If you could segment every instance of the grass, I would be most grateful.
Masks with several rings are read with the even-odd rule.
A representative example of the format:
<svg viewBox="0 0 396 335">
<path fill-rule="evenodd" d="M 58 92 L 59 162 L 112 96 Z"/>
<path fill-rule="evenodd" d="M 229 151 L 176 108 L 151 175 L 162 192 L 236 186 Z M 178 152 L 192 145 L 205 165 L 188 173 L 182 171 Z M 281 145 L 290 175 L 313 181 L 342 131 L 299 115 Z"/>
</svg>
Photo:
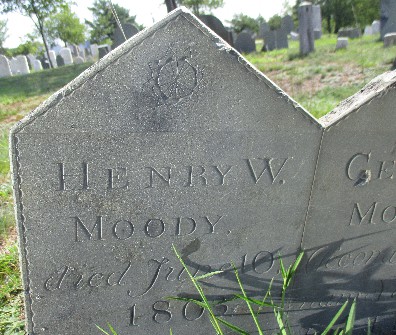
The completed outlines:
<svg viewBox="0 0 396 335">
<path fill-rule="evenodd" d="M 349 41 L 349 46 L 347 50 L 335 51 L 336 37 L 332 35 L 324 35 L 322 39 L 315 42 L 316 51 L 302 59 L 299 55 L 298 42 L 290 41 L 289 49 L 246 55 L 247 59 L 316 117 L 320 117 L 333 109 L 338 103 L 356 92 L 376 76 L 391 69 L 396 53 L 396 46 L 384 49 L 382 43 L 377 40 L 379 36 L 371 36 Z M 8 152 L 8 133 L 11 126 L 36 107 L 50 95 L 73 79 L 92 64 L 86 63 L 28 74 L 0 79 L 0 335 L 19 334 L 23 328 L 23 312 L 19 274 L 14 215 L 13 211 Z"/>
</svg>

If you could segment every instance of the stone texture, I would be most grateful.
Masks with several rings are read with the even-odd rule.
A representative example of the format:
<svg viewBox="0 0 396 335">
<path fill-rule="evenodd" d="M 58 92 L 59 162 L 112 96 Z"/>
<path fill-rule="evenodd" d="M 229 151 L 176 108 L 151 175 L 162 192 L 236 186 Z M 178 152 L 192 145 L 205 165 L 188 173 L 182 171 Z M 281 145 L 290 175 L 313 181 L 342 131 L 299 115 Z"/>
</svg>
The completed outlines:
<svg viewBox="0 0 396 335">
<path fill-rule="evenodd" d="M 56 58 L 56 54 L 55 51 L 51 50 L 49 50 L 49 56 L 53 67 L 56 68 L 57 66 Z M 46 53 L 43 55 L 47 58 L 48 57 Z"/>
<path fill-rule="evenodd" d="M 27 332 L 31 334 L 93 335 L 98 333 L 95 324 L 111 323 L 119 334 L 133 333 L 139 335 L 168 333 L 170 326 L 175 334 L 212 332 L 210 323 L 197 307 L 182 302 L 168 301 L 163 297 L 195 292 L 171 249 L 173 242 L 194 273 L 204 274 L 210 268 L 227 270 L 223 275 L 208 280 L 205 290 L 210 298 L 222 299 L 237 291 L 237 284 L 230 268 L 230 261 L 234 262 L 250 295 L 258 298 L 279 270 L 278 253 L 282 254 L 286 265 L 290 263 L 299 248 L 322 130 L 317 121 L 186 10 L 178 9 L 162 21 L 126 42 L 54 95 L 14 128 L 11 134 L 12 163 L 26 300 Z M 217 308 L 220 315 L 226 310 L 237 316 L 225 316 L 226 320 L 253 331 L 243 303 L 229 302 Z M 274 323 L 265 315 L 260 315 L 263 328 L 272 330 Z M 280 292 L 276 281 L 274 296 Z"/>
<path fill-rule="evenodd" d="M 233 46 L 234 40 L 232 36 L 229 31 L 225 28 L 222 22 L 216 17 L 212 15 L 200 15 L 199 18 L 202 22 L 206 25 L 230 45 Z"/>
<path fill-rule="evenodd" d="M 321 9 L 320 5 L 313 5 L 312 8 L 312 21 L 314 32 L 315 39 L 320 39 L 322 35 L 322 20 Z"/>
<path fill-rule="evenodd" d="M 339 37 L 338 39 L 337 37 L 336 50 L 341 49 L 346 49 L 348 47 L 348 43 L 349 39 L 346 37 Z"/>
<path fill-rule="evenodd" d="M 130 38 L 139 32 L 138 28 L 132 24 L 122 24 L 123 31 L 122 33 L 121 29 L 117 26 L 112 37 L 113 45 L 112 43 L 112 48 L 114 49 L 120 45 L 125 42 L 125 38 L 128 39 Z"/>
<path fill-rule="evenodd" d="M 18 74 L 19 69 L 18 68 L 18 63 L 16 58 L 14 57 L 13 56 L 10 60 L 10 65 L 11 71 L 13 75 Z"/>
<path fill-rule="evenodd" d="M 73 59 L 71 51 L 69 48 L 62 48 L 60 51 L 60 55 L 62 56 L 65 65 L 69 65 L 73 63 Z"/>
<path fill-rule="evenodd" d="M 396 45 L 396 32 L 394 33 L 389 33 L 384 36 L 384 47 L 389 47 L 395 45 Z"/>
<path fill-rule="evenodd" d="M 392 0 L 382 0 L 381 3 L 381 8 L 380 29 L 380 34 L 382 40 L 386 34 L 396 32 L 396 2 Z"/>
<path fill-rule="evenodd" d="M 347 27 L 349 28 L 341 28 L 338 33 L 338 37 L 347 37 L 353 39 L 361 37 L 361 33 L 360 28 L 353 28 Z"/>
<path fill-rule="evenodd" d="M 0 77 L 5 77 L 12 76 L 12 74 L 9 61 L 4 55 L 0 55 Z"/>
<path fill-rule="evenodd" d="M 300 55 L 306 55 L 315 50 L 314 43 L 314 37 L 313 16 L 313 12 L 312 3 L 308 2 L 302 2 L 298 8 L 299 29 L 300 49 Z"/>
<path fill-rule="evenodd" d="M 288 42 L 287 33 L 284 29 L 280 29 L 273 31 L 269 31 L 264 34 L 264 44 L 262 50 L 263 51 L 272 51 L 272 50 L 288 48 Z"/>
<path fill-rule="evenodd" d="M 244 31 L 239 34 L 238 35 L 234 43 L 234 46 L 237 51 L 243 53 L 251 53 L 256 51 L 256 47 L 255 42 L 250 33 Z"/>
</svg>

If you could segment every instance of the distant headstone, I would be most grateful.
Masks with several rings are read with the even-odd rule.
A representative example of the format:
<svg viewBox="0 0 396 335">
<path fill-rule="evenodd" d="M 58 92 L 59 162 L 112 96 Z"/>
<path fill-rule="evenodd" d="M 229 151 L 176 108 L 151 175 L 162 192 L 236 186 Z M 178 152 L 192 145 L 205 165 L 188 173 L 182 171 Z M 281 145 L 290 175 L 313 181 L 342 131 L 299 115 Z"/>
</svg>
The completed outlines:
<svg viewBox="0 0 396 335">
<path fill-rule="evenodd" d="M 389 33 L 384 36 L 384 47 L 389 47 L 395 45 L 396 45 L 396 32 L 394 33 Z"/>
<path fill-rule="evenodd" d="M 103 58 L 106 54 L 108 54 L 111 50 L 109 45 L 99 45 L 98 47 L 98 51 L 99 59 Z"/>
<path fill-rule="evenodd" d="M 34 55 L 30 54 L 29 54 L 25 57 L 27 57 L 28 65 L 29 65 L 29 69 L 32 70 L 34 69 L 33 64 L 36 59 L 36 57 Z"/>
<path fill-rule="evenodd" d="M 341 28 L 338 32 L 338 37 L 347 37 L 353 39 L 361 37 L 361 32 L 360 28 L 356 28 L 349 27 L 345 28 Z"/>
<path fill-rule="evenodd" d="M 364 34 L 365 36 L 369 36 L 373 35 L 373 29 L 371 25 L 369 25 L 365 27 Z"/>
<path fill-rule="evenodd" d="M 212 15 L 199 15 L 199 19 L 212 30 L 224 40 L 233 47 L 235 40 L 236 39 L 232 39 L 232 35 L 230 35 L 229 31 L 225 28 L 222 22 L 216 17 Z"/>
<path fill-rule="evenodd" d="M 293 31 L 294 27 L 294 22 L 291 16 L 289 15 L 287 15 L 282 18 L 281 27 L 281 29 L 287 33 L 288 34 L 289 34 Z"/>
<path fill-rule="evenodd" d="M 55 68 L 57 67 L 56 56 L 55 51 L 51 50 L 49 50 L 49 56 L 53 67 Z M 45 57 L 47 58 L 47 53 L 45 53 Z"/>
<path fill-rule="evenodd" d="M 49 69 L 50 67 L 50 65 L 48 59 L 45 57 L 44 57 L 40 59 L 42 66 L 43 69 Z"/>
<path fill-rule="evenodd" d="M 303 55 L 309 54 L 309 53 L 314 51 L 315 47 L 314 46 L 314 37 L 313 16 L 313 12 L 312 3 L 308 2 L 302 2 L 298 8 L 299 30 L 300 50 L 300 54 Z"/>
<path fill-rule="evenodd" d="M 12 74 L 9 61 L 4 55 L 0 55 L 0 77 L 7 77 L 12 76 Z"/>
<path fill-rule="evenodd" d="M 79 52 L 78 47 L 77 45 L 71 44 L 72 45 L 68 45 L 68 47 L 71 51 L 73 57 L 75 57 L 79 56 Z"/>
<path fill-rule="evenodd" d="M 56 56 L 56 62 L 58 67 L 65 66 L 65 62 L 62 56 L 60 54 Z"/>
<path fill-rule="evenodd" d="M 18 55 L 16 58 L 16 63 L 17 73 L 20 74 L 29 74 L 30 72 L 26 56 L 22 55 Z"/>
<path fill-rule="evenodd" d="M 263 51 L 270 51 L 278 49 L 283 49 L 288 48 L 288 42 L 287 33 L 286 31 L 282 29 L 277 29 L 279 30 L 271 30 L 265 33 L 264 36 L 264 44 L 262 50 Z"/>
<path fill-rule="evenodd" d="M 33 70 L 35 71 L 39 71 L 43 70 L 42 64 L 40 60 L 38 59 L 36 59 L 33 63 Z"/>
<path fill-rule="evenodd" d="M 84 63 L 84 58 L 83 58 L 79 56 L 74 58 L 74 63 L 76 64 L 80 64 Z"/>
<path fill-rule="evenodd" d="M 98 45 L 96 44 L 91 44 L 90 47 L 91 51 L 91 55 L 94 57 L 98 57 L 99 55 Z"/>
<path fill-rule="evenodd" d="M 314 32 L 314 38 L 316 39 L 320 39 L 322 36 L 322 20 L 321 9 L 320 5 L 313 5 L 312 8 L 312 21 Z"/>
<path fill-rule="evenodd" d="M 71 51 L 69 48 L 62 48 L 60 51 L 60 55 L 62 56 L 65 65 L 69 65 L 73 63 L 73 59 Z"/>
<path fill-rule="evenodd" d="M 292 31 L 290 34 L 291 38 L 291 40 L 296 41 L 300 40 L 299 39 L 299 34 L 295 32 Z"/>
<path fill-rule="evenodd" d="M 117 47 L 126 41 L 125 38 L 128 39 L 130 38 L 139 32 L 138 28 L 132 24 L 122 24 L 123 32 L 121 30 L 117 25 L 117 27 L 114 32 L 112 39 L 113 42 L 112 47 L 113 49 Z M 125 33 L 125 37 L 124 36 Z"/>
<path fill-rule="evenodd" d="M 255 42 L 250 33 L 246 32 L 241 32 L 237 37 L 234 43 L 234 47 L 238 52 L 245 53 L 251 53 L 256 51 L 256 47 Z"/>
<path fill-rule="evenodd" d="M 264 22 L 260 24 L 258 38 L 264 38 L 264 34 L 269 31 L 270 31 L 270 28 L 267 22 Z"/>
<path fill-rule="evenodd" d="M 380 33 L 380 21 L 376 20 L 377 21 L 373 21 L 372 26 L 372 28 L 373 34 L 377 34 Z"/>
<path fill-rule="evenodd" d="M 396 2 L 393 0 L 382 0 L 381 3 L 381 8 L 380 29 L 381 39 L 383 39 L 386 34 L 396 32 Z"/>
<path fill-rule="evenodd" d="M 12 74 L 14 75 L 19 74 L 18 62 L 16 58 L 14 57 L 12 57 L 9 62 Z"/>
<path fill-rule="evenodd" d="M 348 38 L 346 37 L 338 37 L 337 39 L 336 50 L 341 49 L 346 49 L 348 46 Z"/>
</svg>

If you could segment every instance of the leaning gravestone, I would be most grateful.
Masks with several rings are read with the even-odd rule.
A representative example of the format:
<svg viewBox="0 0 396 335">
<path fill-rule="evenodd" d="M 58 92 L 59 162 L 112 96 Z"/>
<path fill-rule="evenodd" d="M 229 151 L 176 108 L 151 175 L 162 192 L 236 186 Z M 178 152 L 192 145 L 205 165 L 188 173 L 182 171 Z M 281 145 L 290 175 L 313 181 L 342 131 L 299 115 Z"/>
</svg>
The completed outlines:
<svg viewBox="0 0 396 335">
<path fill-rule="evenodd" d="M 380 33 L 380 21 L 376 20 L 374 22 L 373 20 L 372 27 L 373 34 L 377 34 Z"/>
<path fill-rule="evenodd" d="M 180 8 L 153 27 L 126 42 L 52 97 L 12 130 L 11 141 L 17 215 L 21 240 L 22 265 L 26 296 L 27 330 L 29 334 L 97 334 L 96 324 L 105 325 L 108 321 L 121 334 L 167 334 L 170 327 L 177 335 L 198 329 L 209 334 L 211 326 L 202 310 L 191 303 L 182 303 L 164 298 L 184 292 L 195 294 L 193 287 L 171 249 L 172 242 L 197 276 L 213 269 L 224 269 L 224 275 L 209 280 L 205 289 L 211 298 L 229 298 L 238 288 L 230 262 L 235 263 L 250 295 L 258 297 L 278 270 L 277 256 L 280 251 L 289 264 L 299 247 L 321 133 L 320 125 L 313 118 L 192 15 Z M 216 313 L 250 331 L 244 303 L 226 302 L 216 308 Z M 265 329 L 274 327 L 274 323 L 262 314 Z"/>
<path fill-rule="evenodd" d="M 396 217 L 394 186 L 396 72 L 383 75 L 327 116 L 317 121 L 185 9 L 180 8 L 158 23 L 125 43 L 66 86 L 14 127 L 10 135 L 13 178 L 29 334 L 97 334 L 96 324 L 110 323 L 121 334 L 163 334 L 172 329 L 175 334 L 212 332 L 207 313 L 190 302 L 169 300 L 167 296 L 197 296 L 193 286 L 170 247 L 174 243 L 195 277 L 213 270 L 225 270 L 221 275 L 202 281 L 209 299 L 223 302 L 215 308 L 215 314 L 251 332 L 255 330 L 244 302 L 224 301 L 239 291 L 232 269 L 231 261 L 237 267 L 246 290 L 251 297 L 261 298 L 270 281 L 279 271 L 279 253 L 288 266 L 301 247 L 307 251 L 290 300 L 292 327 L 304 335 L 322 329 L 329 316 L 348 296 L 360 298 L 357 317 L 358 328 L 370 318 L 375 318 L 374 329 L 389 335 L 396 310 L 394 272 L 396 231 L 393 227 Z M 259 314 L 262 328 L 270 333 L 276 325 L 268 315 Z M 280 291 L 277 279 L 273 285 L 275 298 Z"/>
<path fill-rule="evenodd" d="M 128 39 L 130 38 L 139 32 L 138 28 L 132 24 L 122 24 L 122 31 L 118 25 L 117 28 L 116 28 L 112 37 L 113 42 L 112 47 L 114 49 L 123 43 Z"/>
<path fill-rule="evenodd" d="M 12 74 L 9 61 L 8 60 L 4 55 L 0 55 L 0 77 L 7 77 L 12 76 Z"/>
<path fill-rule="evenodd" d="M 64 61 L 64 64 L 67 65 L 73 64 L 73 59 L 71 51 L 69 48 L 62 48 L 60 51 L 60 55 L 61 55 Z"/>
<path fill-rule="evenodd" d="M 212 15 L 199 15 L 199 19 L 206 25 L 211 29 L 218 35 L 232 46 L 235 40 L 232 35 L 224 26 L 220 19 Z"/>
<path fill-rule="evenodd" d="M 380 30 L 380 34 L 382 40 L 386 34 L 396 32 L 396 2 L 392 0 L 382 0 L 381 3 L 381 11 Z"/>
<path fill-rule="evenodd" d="M 83 58 L 79 56 L 77 57 L 75 57 L 73 61 L 75 64 L 80 64 L 84 63 L 84 58 Z"/>
<path fill-rule="evenodd" d="M 35 71 L 39 71 L 43 70 L 42 64 L 40 60 L 38 59 L 36 59 L 33 63 L 33 70 Z"/>
<path fill-rule="evenodd" d="M 237 37 L 234 43 L 234 46 L 236 50 L 242 53 L 251 53 L 256 51 L 256 47 L 255 42 L 250 33 L 248 32 L 242 31 Z"/>
<path fill-rule="evenodd" d="M 18 55 L 16 58 L 17 73 L 22 74 L 29 74 L 30 72 L 30 71 L 26 56 L 22 55 Z"/>
<path fill-rule="evenodd" d="M 19 69 L 18 68 L 18 62 L 16 58 L 14 57 L 13 56 L 10 60 L 10 66 L 12 74 L 14 75 L 18 74 Z"/>
</svg>

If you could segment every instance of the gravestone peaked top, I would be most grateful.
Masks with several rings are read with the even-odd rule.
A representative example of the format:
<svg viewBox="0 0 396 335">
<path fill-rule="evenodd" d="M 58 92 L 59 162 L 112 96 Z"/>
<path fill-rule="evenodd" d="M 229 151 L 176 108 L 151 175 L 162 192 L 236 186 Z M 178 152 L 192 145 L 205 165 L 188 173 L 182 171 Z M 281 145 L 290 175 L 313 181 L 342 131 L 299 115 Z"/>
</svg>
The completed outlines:
<svg viewBox="0 0 396 335">
<path fill-rule="evenodd" d="M 322 130 L 318 122 L 187 10 L 179 8 L 155 25 L 132 38 L 105 57 L 58 92 L 13 128 L 11 135 L 12 165 L 21 253 L 21 264 L 26 297 L 27 330 L 29 334 L 97 334 L 96 324 L 111 323 L 119 333 L 159 334 L 170 328 L 177 334 L 198 328 L 209 333 L 211 325 L 200 309 L 190 303 L 171 301 L 163 298 L 185 292 L 196 293 L 171 248 L 173 242 L 196 276 L 218 268 L 226 271 L 222 276 L 210 279 L 210 286 L 204 288 L 208 295 L 220 299 L 231 296 L 238 288 L 230 263 L 236 263 L 249 294 L 258 297 L 278 270 L 277 253 L 281 252 L 286 263 L 290 263 L 300 245 L 303 227 Z M 248 323 L 243 304 L 229 302 L 219 306 L 216 311 L 240 326 Z M 264 321 L 266 329 L 275 326 L 269 321 Z"/>
</svg>

